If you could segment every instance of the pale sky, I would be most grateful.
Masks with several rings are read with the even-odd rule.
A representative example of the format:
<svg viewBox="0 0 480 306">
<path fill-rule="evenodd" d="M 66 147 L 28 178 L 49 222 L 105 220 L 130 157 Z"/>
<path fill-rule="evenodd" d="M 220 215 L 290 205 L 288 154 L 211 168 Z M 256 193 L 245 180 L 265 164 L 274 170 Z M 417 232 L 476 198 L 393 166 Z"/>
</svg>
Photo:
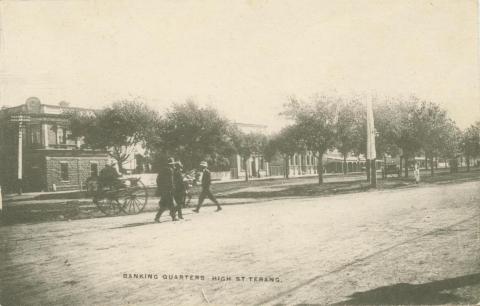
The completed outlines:
<svg viewBox="0 0 480 306">
<path fill-rule="evenodd" d="M 100 0 L 96 1 L 0 1 L 2 33 L 0 55 L 0 105 L 19 105 L 31 96 L 37 96 L 43 103 L 56 104 L 63 99 L 73 106 L 102 107 L 115 100 L 139 96 L 161 112 L 173 102 L 181 102 L 192 97 L 204 105 L 212 105 L 231 120 L 269 125 L 271 129 L 277 129 L 285 123 L 278 115 L 289 95 L 308 97 L 317 93 L 334 93 L 342 95 L 371 94 L 395 96 L 412 94 L 441 104 L 462 128 L 480 119 L 477 2 L 472 0 L 420 1 L 395 0 L 309 1 L 296 0 L 254 1 L 201 0 L 193 1 Z"/>
</svg>

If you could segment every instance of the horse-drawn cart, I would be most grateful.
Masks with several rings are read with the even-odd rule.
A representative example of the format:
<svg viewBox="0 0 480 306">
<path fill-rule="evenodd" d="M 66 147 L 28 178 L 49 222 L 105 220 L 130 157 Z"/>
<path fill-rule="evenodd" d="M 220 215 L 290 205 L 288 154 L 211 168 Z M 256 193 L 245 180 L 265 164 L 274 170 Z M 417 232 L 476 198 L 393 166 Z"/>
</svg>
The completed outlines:
<svg viewBox="0 0 480 306">
<path fill-rule="evenodd" d="M 102 212 L 107 215 L 116 215 L 122 212 L 126 214 L 138 214 L 143 210 L 148 200 L 148 194 L 146 188 L 139 178 L 129 178 L 125 179 L 119 179 L 116 183 L 110 184 L 107 186 L 102 186 L 97 179 L 90 179 L 87 183 L 87 194 L 92 197 L 92 200 L 99 209 Z"/>
</svg>

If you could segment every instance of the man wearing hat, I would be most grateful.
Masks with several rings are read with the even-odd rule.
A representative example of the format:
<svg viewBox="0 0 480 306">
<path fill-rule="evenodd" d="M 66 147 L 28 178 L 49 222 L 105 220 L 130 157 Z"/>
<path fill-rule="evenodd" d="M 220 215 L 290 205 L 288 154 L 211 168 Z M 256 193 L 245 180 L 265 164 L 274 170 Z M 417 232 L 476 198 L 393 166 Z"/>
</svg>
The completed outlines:
<svg viewBox="0 0 480 306">
<path fill-rule="evenodd" d="M 172 221 L 176 221 L 175 213 L 176 213 L 175 205 L 173 201 L 174 184 L 173 175 L 173 170 L 175 163 L 174 158 L 169 158 L 165 167 L 161 169 L 157 176 L 157 188 L 160 195 L 159 209 L 155 217 L 155 222 L 159 222 L 161 216 L 165 210 L 170 210 L 170 216 L 172 217 Z"/>
<path fill-rule="evenodd" d="M 201 161 L 200 166 L 202 170 L 202 178 L 201 183 L 202 189 L 199 198 L 197 207 L 193 211 L 197 213 L 198 213 L 201 206 L 205 198 L 209 197 L 208 198 L 217 205 L 217 211 L 223 210 L 222 209 L 220 205 L 214 196 L 211 192 L 210 188 L 211 182 L 211 175 L 209 170 L 208 169 L 208 165 L 206 161 Z"/>
<path fill-rule="evenodd" d="M 117 171 L 115 167 L 115 163 L 113 160 L 109 159 L 106 164 L 105 166 L 100 172 L 98 179 L 99 185 L 100 183 L 101 188 L 117 189 L 121 187 L 122 183 L 119 178 L 121 176 Z"/>
<path fill-rule="evenodd" d="M 183 166 L 181 162 L 178 160 L 175 164 L 174 173 L 173 171 L 174 191 L 173 196 L 176 203 L 176 212 L 178 212 L 178 218 L 183 220 L 182 207 L 185 205 L 186 191 L 184 180 L 182 172 Z"/>
</svg>

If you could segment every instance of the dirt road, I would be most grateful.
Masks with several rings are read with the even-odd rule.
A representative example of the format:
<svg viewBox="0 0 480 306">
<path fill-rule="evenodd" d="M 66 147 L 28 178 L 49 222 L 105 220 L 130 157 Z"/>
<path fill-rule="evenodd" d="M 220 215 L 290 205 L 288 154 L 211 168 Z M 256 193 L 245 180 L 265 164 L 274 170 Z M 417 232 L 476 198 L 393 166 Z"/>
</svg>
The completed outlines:
<svg viewBox="0 0 480 306">
<path fill-rule="evenodd" d="M 208 304 L 291 304 L 306 303 L 377 304 L 480 303 L 480 181 L 457 184 L 299 199 L 275 199 L 256 204 L 228 206 L 218 214 L 213 207 L 205 207 L 198 214 L 188 213 L 184 221 L 170 222 L 166 215 L 160 224 L 153 223 L 153 213 L 128 216 L 0 227 L 0 305 L 137 305 L 182 304 L 189 305 Z"/>
</svg>

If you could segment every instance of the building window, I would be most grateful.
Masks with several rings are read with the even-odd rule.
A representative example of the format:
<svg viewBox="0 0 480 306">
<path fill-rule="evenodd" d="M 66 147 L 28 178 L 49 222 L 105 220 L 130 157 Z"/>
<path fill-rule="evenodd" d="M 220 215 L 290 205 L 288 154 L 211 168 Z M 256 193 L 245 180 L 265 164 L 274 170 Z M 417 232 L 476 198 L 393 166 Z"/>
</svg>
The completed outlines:
<svg viewBox="0 0 480 306">
<path fill-rule="evenodd" d="M 68 164 L 67 162 L 63 162 L 61 163 L 60 164 L 60 172 L 61 180 L 64 181 L 68 181 L 69 179 Z"/>
<path fill-rule="evenodd" d="M 57 143 L 60 144 L 66 144 L 67 142 L 67 133 L 66 129 L 62 127 L 58 127 L 57 130 Z"/>
<path fill-rule="evenodd" d="M 31 126 L 30 124 L 28 131 L 30 135 L 29 140 L 31 145 L 40 145 L 41 143 L 41 125 L 37 124 L 32 124 Z"/>
<path fill-rule="evenodd" d="M 56 145 L 57 143 L 57 126 L 55 125 L 48 125 L 48 135 L 47 133 L 48 143 L 50 145 Z"/>
<path fill-rule="evenodd" d="M 65 132 L 66 138 L 65 136 L 66 140 L 66 144 L 71 145 L 76 145 L 76 141 L 72 136 L 72 131 L 70 129 L 66 129 Z"/>
<path fill-rule="evenodd" d="M 97 177 L 98 175 L 98 164 L 96 163 L 91 163 L 90 166 L 90 173 L 91 177 Z"/>
</svg>

